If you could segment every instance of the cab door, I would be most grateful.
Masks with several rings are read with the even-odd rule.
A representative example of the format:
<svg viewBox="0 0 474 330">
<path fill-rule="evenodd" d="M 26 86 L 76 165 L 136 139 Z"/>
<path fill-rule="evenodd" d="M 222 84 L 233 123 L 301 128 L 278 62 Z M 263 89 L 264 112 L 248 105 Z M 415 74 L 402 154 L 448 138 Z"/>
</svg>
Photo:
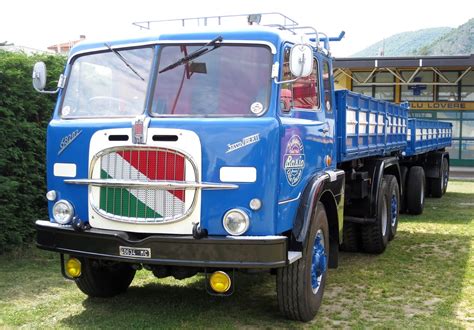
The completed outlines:
<svg viewBox="0 0 474 330">
<path fill-rule="evenodd" d="M 291 228 L 302 193 L 311 178 L 322 174 L 330 165 L 327 158 L 332 156 L 333 148 L 334 120 L 332 98 L 332 94 L 328 94 L 328 99 L 324 94 L 323 82 L 324 57 L 322 53 L 314 52 L 313 72 L 307 77 L 302 77 L 293 82 L 284 82 L 279 85 L 280 97 L 280 102 L 279 116 L 281 124 L 280 157 L 279 221 L 277 233 Z M 290 81 L 294 79 L 289 69 L 289 60 L 290 46 L 283 51 L 280 81 Z"/>
<path fill-rule="evenodd" d="M 325 155 L 325 160 L 324 169 L 333 169 L 336 165 L 336 156 L 335 135 L 336 131 L 335 122 L 335 102 L 334 85 L 332 71 L 332 62 L 330 58 L 323 56 L 321 62 L 321 86 L 322 108 L 324 115 L 323 141 L 324 139 L 323 148 L 323 152 Z"/>
</svg>

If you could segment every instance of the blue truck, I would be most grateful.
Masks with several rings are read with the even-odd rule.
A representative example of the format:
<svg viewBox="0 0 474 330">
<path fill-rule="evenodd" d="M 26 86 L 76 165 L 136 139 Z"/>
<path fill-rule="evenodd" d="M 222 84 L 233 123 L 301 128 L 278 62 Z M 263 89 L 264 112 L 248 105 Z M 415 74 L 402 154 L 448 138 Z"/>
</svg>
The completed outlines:
<svg viewBox="0 0 474 330">
<path fill-rule="evenodd" d="M 235 272 L 267 271 L 275 275 L 279 309 L 287 318 L 303 321 L 312 320 L 320 307 L 329 268 L 337 268 L 339 250 L 382 253 L 396 234 L 400 212 L 421 214 L 426 196 L 441 197 L 446 191 L 449 173 L 449 155 L 445 148 L 451 145 L 451 124 L 408 118 L 408 106 L 394 104 L 344 90 L 335 91 L 329 43 L 342 37 L 330 38 L 311 28 L 302 27 L 284 15 L 282 24 L 259 24 L 262 15 L 248 15 L 248 24 L 238 27 L 208 26 L 169 33 L 141 35 L 134 39 L 80 43 L 72 49 L 58 84 L 58 100 L 47 131 L 47 176 L 49 219 L 36 221 L 38 248 L 59 252 L 62 273 L 90 297 L 111 297 L 127 290 L 137 270 L 145 268 L 159 278 L 170 276 L 181 279 L 200 273 L 205 275 L 207 292 L 217 295 L 231 295 L 235 287 Z M 33 73 L 33 86 L 45 93 L 46 73 L 44 64 L 36 63 Z"/>
</svg>

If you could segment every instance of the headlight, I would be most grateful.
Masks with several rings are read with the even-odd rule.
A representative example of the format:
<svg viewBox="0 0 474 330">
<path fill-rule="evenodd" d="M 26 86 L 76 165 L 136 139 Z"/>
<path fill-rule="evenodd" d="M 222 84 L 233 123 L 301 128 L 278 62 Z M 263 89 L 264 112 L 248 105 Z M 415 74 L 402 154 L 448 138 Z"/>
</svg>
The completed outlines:
<svg viewBox="0 0 474 330">
<path fill-rule="evenodd" d="M 246 232 L 249 226 L 249 216 L 243 211 L 239 209 L 231 209 L 224 215 L 223 222 L 224 227 L 227 232 L 232 235 L 240 235 Z"/>
<path fill-rule="evenodd" d="M 71 203 L 65 200 L 60 200 L 54 204 L 52 211 L 54 220 L 58 223 L 61 224 L 65 224 L 69 223 L 72 219 L 74 215 L 74 209 Z"/>
</svg>

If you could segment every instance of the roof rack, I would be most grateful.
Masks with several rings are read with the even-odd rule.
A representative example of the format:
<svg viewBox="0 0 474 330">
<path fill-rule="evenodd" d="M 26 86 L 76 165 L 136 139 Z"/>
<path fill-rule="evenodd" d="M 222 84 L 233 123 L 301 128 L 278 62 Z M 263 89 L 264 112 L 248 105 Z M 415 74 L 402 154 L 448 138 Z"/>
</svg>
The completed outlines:
<svg viewBox="0 0 474 330">
<path fill-rule="evenodd" d="M 222 25 L 226 23 L 237 23 L 251 25 L 255 24 L 277 28 L 281 30 L 286 30 L 292 32 L 293 34 L 314 35 L 309 41 L 314 42 L 314 46 L 318 49 L 320 49 L 320 40 L 318 32 L 315 28 L 308 26 L 299 26 L 298 22 L 279 12 L 268 12 L 270 13 L 248 14 L 224 15 L 214 16 L 196 17 L 173 19 L 147 21 L 133 22 L 132 24 L 142 29 L 151 30 L 154 25 L 163 24 L 169 25 L 178 23 L 178 26 L 183 27 L 197 27 L 215 25 Z"/>
<path fill-rule="evenodd" d="M 221 25 L 224 23 L 246 23 L 250 25 L 254 23 L 265 25 L 276 25 L 287 28 L 288 27 L 294 27 L 298 25 L 296 21 L 283 14 L 276 12 L 268 12 L 270 13 L 252 14 L 246 14 L 226 15 L 212 16 L 196 17 L 172 19 L 158 20 L 149 21 L 133 22 L 132 24 L 142 29 L 151 29 L 153 25 L 164 23 L 180 23 L 181 27 L 191 26 L 195 26 Z M 242 17 L 247 20 L 243 22 Z"/>
</svg>

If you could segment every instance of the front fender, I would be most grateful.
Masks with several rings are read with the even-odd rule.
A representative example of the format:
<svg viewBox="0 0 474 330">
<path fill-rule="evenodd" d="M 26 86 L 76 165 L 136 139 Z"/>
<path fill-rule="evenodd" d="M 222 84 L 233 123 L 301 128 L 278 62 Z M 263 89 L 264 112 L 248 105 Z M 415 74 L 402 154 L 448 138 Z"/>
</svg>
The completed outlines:
<svg viewBox="0 0 474 330">
<path fill-rule="evenodd" d="M 345 172 L 341 170 L 337 170 L 335 171 L 327 171 L 322 174 L 314 176 L 307 185 L 302 196 L 294 222 L 292 234 L 295 240 L 299 243 L 304 242 L 308 231 L 311 219 L 315 211 L 315 206 L 325 192 L 329 192 L 333 196 L 334 206 L 336 210 L 337 222 L 340 223 L 340 228 L 342 228 L 342 208 L 338 204 L 343 203 L 343 199 L 339 198 L 339 203 L 336 202 L 337 198 L 334 197 L 343 195 L 344 191 Z"/>
</svg>

